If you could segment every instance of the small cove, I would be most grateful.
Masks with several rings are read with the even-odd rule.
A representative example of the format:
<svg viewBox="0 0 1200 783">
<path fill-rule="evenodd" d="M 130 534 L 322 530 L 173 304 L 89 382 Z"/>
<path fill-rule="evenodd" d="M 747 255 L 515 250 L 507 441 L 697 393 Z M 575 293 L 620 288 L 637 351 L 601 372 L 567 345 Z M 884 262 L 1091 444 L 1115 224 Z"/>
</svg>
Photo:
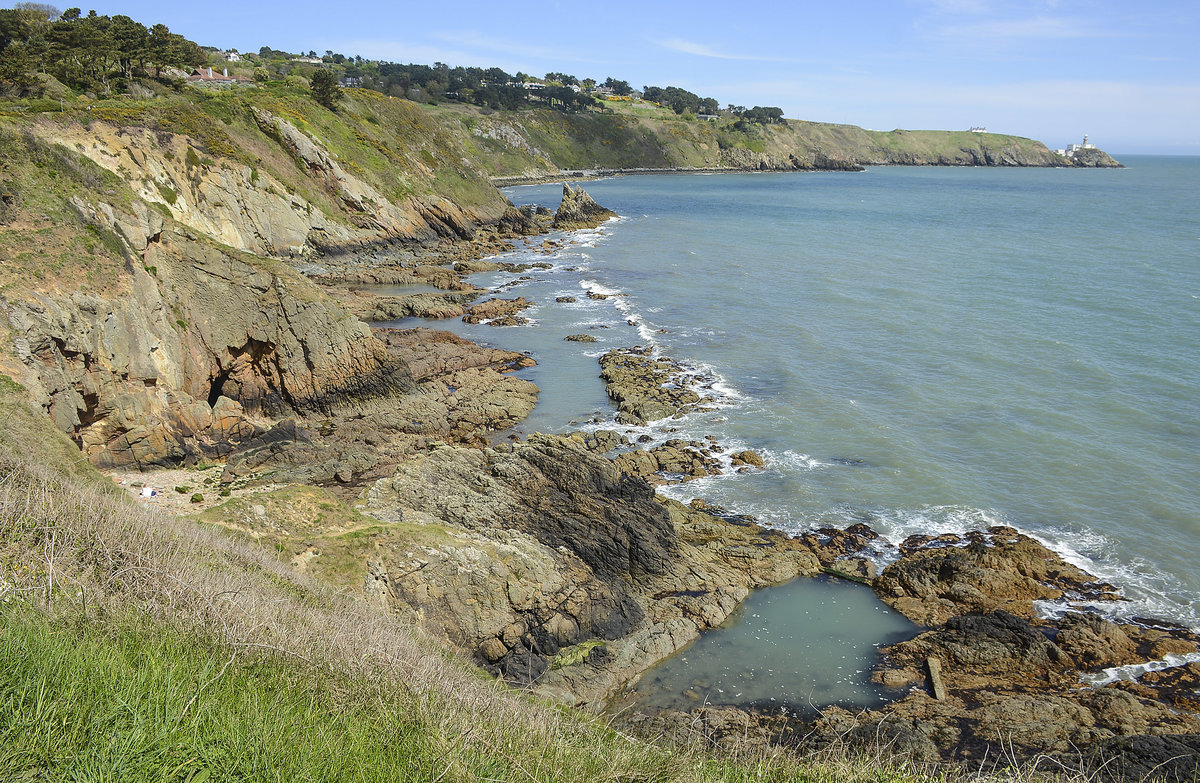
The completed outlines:
<svg viewBox="0 0 1200 783">
<path fill-rule="evenodd" d="M 647 671 L 632 690 L 633 704 L 644 711 L 673 710 L 685 711 L 703 705 L 728 705 L 807 717 L 823 706 L 837 705 L 852 709 L 874 707 L 903 696 L 904 688 L 890 688 L 870 682 L 871 670 L 879 661 L 879 648 L 913 637 L 921 629 L 880 602 L 868 587 L 831 577 L 798 578 L 784 585 L 757 590 L 748 597 L 725 625 L 704 634 L 694 643 Z"/>
</svg>

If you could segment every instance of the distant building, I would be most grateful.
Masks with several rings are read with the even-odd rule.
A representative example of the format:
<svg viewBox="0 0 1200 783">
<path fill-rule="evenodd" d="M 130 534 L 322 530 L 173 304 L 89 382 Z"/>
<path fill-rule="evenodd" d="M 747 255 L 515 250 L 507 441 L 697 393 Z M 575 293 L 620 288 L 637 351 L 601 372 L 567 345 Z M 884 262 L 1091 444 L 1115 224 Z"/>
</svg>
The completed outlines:
<svg viewBox="0 0 1200 783">
<path fill-rule="evenodd" d="M 1088 135 L 1084 134 L 1083 144 L 1074 144 L 1068 145 L 1065 149 L 1055 150 L 1059 154 L 1068 157 L 1072 157 L 1081 150 L 1096 149 L 1095 145 L 1090 142 Z"/>
<path fill-rule="evenodd" d="M 339 86 L 345 88 L 357 88 L 362 86 L 362 77 L 344 77 L 339 80 Z"/>
<path fill-rule="evenodd" d="M 713 114 L 698 114 L 696 119 L 707 121 L 716 121 L 719 119 L 719 115 Z"/>
<path fill-rule="evenodd" d="M 240 57 L 239 53 L 234 50 L 231 50 L 226 52 L 222 52 L 221 55 L 226 61 L 231 62 L 240 62 L 242 58 Z"/>
<path fill-rule="evenodd" d="M 986 134 L 988 131 L 986 127 L 980 126 L 974 126 L 969 129 L 969 132 L 980 133 Z"/>
<path fill-rule="evenodd" d="M 303 56 L 295 57 L 291 58 L 291 62 L 318 64 L 324 63 L 323 62 L 322 58 Z"/>
</svg>

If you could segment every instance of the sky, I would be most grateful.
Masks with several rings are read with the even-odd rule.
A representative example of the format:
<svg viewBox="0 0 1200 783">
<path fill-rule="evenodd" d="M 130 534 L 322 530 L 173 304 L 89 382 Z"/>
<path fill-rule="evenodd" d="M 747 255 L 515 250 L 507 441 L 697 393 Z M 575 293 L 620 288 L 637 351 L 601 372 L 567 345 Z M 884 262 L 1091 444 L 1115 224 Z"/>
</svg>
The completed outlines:
<svg viewBox="0 0 1200 783">
<path fill-rule="evenodd" d="M 492 67 L 540 76 L 553 71 L 602 80 L 611 76 L 637 87 L 675 85 L 726 104 L 779 106 L 789 118 L 851 124 L 872 129 L 965 129 L 972 126 L 1039 139 L 1054 149 L 1082 140 L 1084 134 L 1109 153 L 1200 154 L 1200 1 L 1183 0 L 869 0 L 766 2 L 743 0 L 559 2 L 332 2 L 328 0 L 163 2 L 159 0 L 122 0 L 80 6 L 106 15 L 124 13 L 148 25 L 160 22 L 200 44 L 255 52 L 263 45 L 287 51 L 329 51 L 397 62 Z"/>
</svg>

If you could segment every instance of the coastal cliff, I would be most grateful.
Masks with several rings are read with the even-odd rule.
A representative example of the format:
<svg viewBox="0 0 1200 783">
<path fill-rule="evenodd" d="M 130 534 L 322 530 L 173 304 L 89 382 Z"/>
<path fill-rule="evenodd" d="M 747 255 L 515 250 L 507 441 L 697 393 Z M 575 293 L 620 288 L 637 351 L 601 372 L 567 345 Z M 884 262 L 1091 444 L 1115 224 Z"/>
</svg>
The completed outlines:
<svg viewBox="0 0 1200 783">
<path fill-rule="evenodd" d="M 1056 154 L 1039 141 L 1010 135 L 965 131 L 895 130 L 887 132 L 871 131 L 854 126 L 794 120 L 768 125 L 738 125 L 728 120 L 708 121 L 681 117 L 666 109 L 616 107 L 604 112 L 565 115 L 541 110 L 484 114 L 466 106 L 444 106 L 430 110 L 451 134 L 467 129 L 462 141 L 479 168 L 501 183 L 554 179 L 568 172 L 735 170 L 750 171 L 854 171 L 868 165 L 924 165 L 1034 167 L 1073 167 L 1093 164 Z M 1115 160 L 1095 157 L 1096 166 L 1120 166 Z"/>
</svg>

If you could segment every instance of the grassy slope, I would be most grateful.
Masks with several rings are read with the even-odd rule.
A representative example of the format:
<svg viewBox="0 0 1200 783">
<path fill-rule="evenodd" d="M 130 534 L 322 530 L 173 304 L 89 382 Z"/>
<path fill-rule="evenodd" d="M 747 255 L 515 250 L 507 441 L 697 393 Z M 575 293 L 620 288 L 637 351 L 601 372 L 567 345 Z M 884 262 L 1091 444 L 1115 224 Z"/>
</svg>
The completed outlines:
<svg viewBox="0 0 1200 783">
<path fill-rule="evenodd" d="M 275 141 L 263 133 L 254 120 L 252 108 L 268 110 L 318 139 L 348 172 L 368 183 L 399 205 L 411 198 L 445 197 L 484 215 L 499 215 L 505 202 L 481 174 L 462 165 L 463 150 L 454 136 L 446 133 L 418 104 L 364 90 L 348 90 L 336 113 L 311 101 L 305 89 L 277 84 L 264 89 L 191 91 L 144 100 L 124 99 L 97 100 L 87 106 L 75 105 L 66 111 L 29 114 L 11 102 L 0 104 L 0 116 L 7 114 L 14 126 L 29 122 L 80 123 L 103 121 L 119 126 L 136 126 L 185 135 L 193 139 L 196 147 L 209 158 L 272 173 L 292 192 L 297 192 L 335 220 L 345 221 L 341 208 L 320 183 L 312 180 Z"/>
<path fill-rule="evenodd" d="M 124 267 L 124 251 L 120 239 L 108 231 L 86 224 L 68 202 L 74 195 L 93 202 L 101 197 L 119 207 L 127 205 L 134 196 L 118 177 L 73 152 L 37 140 L 18 122 L 0 120 L 0 193 L 11 199 L 0 220 L 0 296 L 32 287 L 46 293 L 84 289 L 98 293 L 112 291 Z"/>
</svg>

